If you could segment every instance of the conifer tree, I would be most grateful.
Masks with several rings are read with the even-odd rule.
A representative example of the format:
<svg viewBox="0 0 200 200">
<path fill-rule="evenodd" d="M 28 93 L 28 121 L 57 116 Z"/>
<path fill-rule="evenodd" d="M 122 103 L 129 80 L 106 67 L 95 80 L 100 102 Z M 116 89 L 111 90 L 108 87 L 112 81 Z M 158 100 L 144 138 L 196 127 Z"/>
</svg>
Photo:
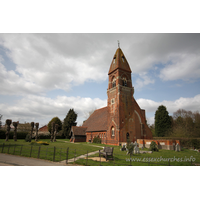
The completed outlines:
<svg viewBox="0 0 200 200">
<path fill-rule="evenodd" d="M 62 127 L 63 132 L 63 136 L 66 138 L 70 138 L 70 134 L 71 128 L 72 126 L 76 126 L 77 122 L 76 124 L 77 114 L 73 109 L 70 109 L 68 112 L 68 113 L 65 118 L 63 124 L 63 129 Z"/>
<path fill-rule="evenodd" d="M 158 137 L 162 137 L 164 136 L 170 131 L 171 127 L 171 123 L 172 123 L 168 112 L 165 106 L 161 105 L 162 106 L 159 106 L 155 114 L 155 135 Z"/>
</svg>

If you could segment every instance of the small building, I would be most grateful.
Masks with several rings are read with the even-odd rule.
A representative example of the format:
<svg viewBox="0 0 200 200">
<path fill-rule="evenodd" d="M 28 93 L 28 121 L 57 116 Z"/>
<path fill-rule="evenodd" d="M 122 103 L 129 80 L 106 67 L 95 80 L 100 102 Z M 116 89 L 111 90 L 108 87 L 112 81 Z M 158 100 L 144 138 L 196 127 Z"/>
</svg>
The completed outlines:
<svg viewBox="0 0 200 200">
<path fill-rule="evenodd" d="M 86 142 L 86 134 L 85 134 L 87 127 L 82 127 L 72 126 L 71 129 L 71 137 L 70 142 Z"/>
<path fill-rule="evenodd" d="M 48 129 L 47 125 L 42 126 L 40 129 L 39 127 L 38 134 L 40 135 L 41 134 L 46 135 L 50 134 L 48 130 Z"/>
</svg>

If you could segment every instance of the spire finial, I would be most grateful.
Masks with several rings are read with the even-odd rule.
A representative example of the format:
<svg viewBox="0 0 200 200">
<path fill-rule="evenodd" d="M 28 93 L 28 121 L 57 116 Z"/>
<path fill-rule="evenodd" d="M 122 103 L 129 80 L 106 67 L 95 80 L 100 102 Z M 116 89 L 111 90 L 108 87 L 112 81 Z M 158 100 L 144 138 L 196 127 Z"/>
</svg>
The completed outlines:
<svg viewBox="0 0 200 200">
<path fill-rule="evenodd" d="M 120 48 L 120 43 L 118 39 L 118 48 Z"/>
</svg>

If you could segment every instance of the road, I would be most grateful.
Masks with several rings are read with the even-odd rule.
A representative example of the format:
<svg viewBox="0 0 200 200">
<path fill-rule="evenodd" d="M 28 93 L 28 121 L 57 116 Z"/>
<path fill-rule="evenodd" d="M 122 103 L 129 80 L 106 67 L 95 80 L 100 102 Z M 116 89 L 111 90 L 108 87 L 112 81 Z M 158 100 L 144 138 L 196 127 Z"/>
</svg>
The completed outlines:
<svg viewBox="0 0 200 200">
<path fill-rule="evenodd" d="M 0 153 L 0 166 L 78 166 L 74 164 L 70 164 L 66 165 L 66 162 L 55 162 L 39 159 L 35 158 L 31 158 L 25 157 L 14 155 Z"/>
</svg>

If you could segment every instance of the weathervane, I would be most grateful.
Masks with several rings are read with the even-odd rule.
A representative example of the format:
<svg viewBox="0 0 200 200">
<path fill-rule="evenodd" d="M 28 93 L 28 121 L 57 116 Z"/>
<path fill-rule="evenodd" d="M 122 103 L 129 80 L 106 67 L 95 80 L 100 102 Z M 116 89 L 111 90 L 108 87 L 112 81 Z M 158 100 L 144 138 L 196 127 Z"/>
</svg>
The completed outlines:
<svg viewBox="0 0 200 200">
<path fill-rule="evenodd" d="M 120 48 L 120 43 L 118 39 L 118 48 Z"/>
</svg>

